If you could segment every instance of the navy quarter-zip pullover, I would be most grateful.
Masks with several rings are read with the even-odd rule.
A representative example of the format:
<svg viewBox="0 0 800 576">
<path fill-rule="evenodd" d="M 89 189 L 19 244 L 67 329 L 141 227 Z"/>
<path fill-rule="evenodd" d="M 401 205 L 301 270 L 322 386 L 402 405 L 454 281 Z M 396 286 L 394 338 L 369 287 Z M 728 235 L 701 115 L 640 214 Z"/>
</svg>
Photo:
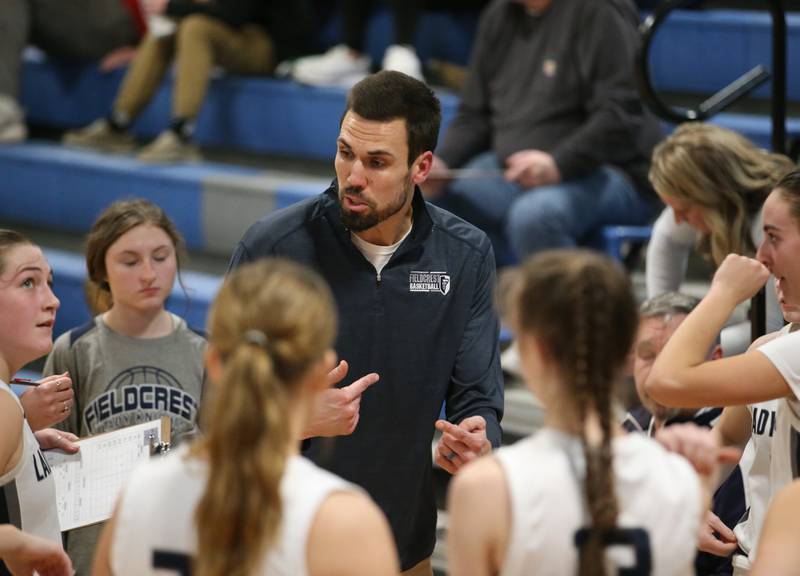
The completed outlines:
<svg viewBox="0 0 800 576">
<path fill-rule="evenodd" d="M 503 389 L 498 346 L 499 321 L 494 307 L 495 261 L 490 241 L 482 231 L 444 210 L 425 202 L 419 190 L 414 190 L 412 230 L 379 274 L 352 242 L 351 233 L 341 222 L 336 182 L 322 194 L 266 216 L 247 231 L 232 257 L 230 268 L 267 256 L 282 257 L 311 266 L 327 280 L 334 294 L 339 313 L 338 356 L 351 365 L 344 386 L 370 372 L 378 372 L 380 380 L 364 392 L 360 407 L 360 420 L 353 434 L 332 439 L 312 439 L 305 454 L 327 469 L 364 487 L 387 515 L 397 543 L 403 571 L 431 555 L 435 542 L 436 507 L 434 498 L 431 445 L 435 423 L 445 400 L 447 419 L 456 424 L 468 416 L 481 415 L 487 422 L 487 436 L 494 447 L 500 445 Z"/>
</svg>

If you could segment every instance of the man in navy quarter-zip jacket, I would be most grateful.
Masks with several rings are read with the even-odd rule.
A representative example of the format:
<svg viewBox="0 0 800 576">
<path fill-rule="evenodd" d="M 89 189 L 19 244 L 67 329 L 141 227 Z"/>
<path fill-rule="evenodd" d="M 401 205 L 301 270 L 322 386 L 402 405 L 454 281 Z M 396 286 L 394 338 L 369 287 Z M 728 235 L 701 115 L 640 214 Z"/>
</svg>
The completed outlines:
<svg viewBox="0 0 800 576">
<path fill-rule="evenodd" d="M 306 455 L 329 470 L 364 487 L 387 514 L 398 546 L 402 567 L 406 574 L 431 574 L 430 558 L 435 542 L 436 509 L 432 481 L 431 443 L 435 427 L 444 433 L 435 451 L 436 462 L 451 473 L 500 443 L 503 394 L 498 348 L 498 319 L 493 303 L 495 264 L 491 243 L 483 232 L 451 214 L 424 201 L 418 188 L 430 170 L 440 122 L 440 103 L 426 85 L 398 72 L 384 71 L 364 79 L 350 91 L 337 142 L 336 177 L 330 188 L 320 195 L 266 216 L 247 231 L 232 257 L 231 268 L 265 256 L 283 257 L 311 266 L 326 278 L 337 302 L 340 326 L 336 349 L 343 362 L 330 373 L 332 383 L 346 384 L 348 369 L 355 381 L 346 386 L 329 390 L 319 399 L 318 410 L 307 427 Z M 443 401 L 446 405 L 447 420 L 437 420 Z M 327 442 L 318 436 L 337 436 Z"/>
</svg>

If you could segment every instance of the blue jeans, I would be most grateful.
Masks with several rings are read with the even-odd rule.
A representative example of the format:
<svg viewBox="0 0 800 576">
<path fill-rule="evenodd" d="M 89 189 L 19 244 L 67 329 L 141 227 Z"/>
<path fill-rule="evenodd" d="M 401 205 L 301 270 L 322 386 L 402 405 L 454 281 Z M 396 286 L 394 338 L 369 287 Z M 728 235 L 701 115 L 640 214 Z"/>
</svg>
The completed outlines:
<svg viewBox="0 0 800 576">
<path fill-rule="evenodd" d="M 450 184 L 440 205 L 485 231 L 493 242 L 498 264 L 511 264 L 544 249 L 572 247 L 584 242 L 601 227 L 608 225 L 643 225 L 649 222 L 655 213 L 655 206 L 643 198 L 624 174 L 612 167 L 602 166 L 584 177 L 554 185 L 525 189 L 502 178 L 456 179 Z M 464 168 L 472 170 L 490 171 L 502 169 L 493 152 L 485 152 L 473 158 Z"/>
</svg>

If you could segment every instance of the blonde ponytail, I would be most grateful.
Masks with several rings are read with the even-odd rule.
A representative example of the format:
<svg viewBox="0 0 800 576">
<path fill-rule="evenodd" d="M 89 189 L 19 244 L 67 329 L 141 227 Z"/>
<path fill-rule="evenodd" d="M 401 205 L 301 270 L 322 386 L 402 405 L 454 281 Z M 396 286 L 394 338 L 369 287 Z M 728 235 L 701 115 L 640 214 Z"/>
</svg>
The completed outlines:
<svg viewBox="0 0 800 576">
<path fill-rule="evenodd" d="M 280 486 L 293 440 L 289 416 L 292 412 L 292 403 L 298 398 L 296 386 L 308 369 L 331 347 L 335 331 L 335 315 L 330 292 L 316 274 L 286 261 L 266 260 L 239 269 L 229 277 L 216 299 L 210 320 L 211 344 L 218 352 L 222 362 L 222 377 L 214 383 L 206 422 L 207 434 L 193 449 L 193 455 L 208 459 L 209 470 L 206 488 L 195 512 L 198 541 L 198 551 L 193 572 L 197 576 L 244 576 L 254 573 L 279 532 L 283 513 Z"/>
</svg>

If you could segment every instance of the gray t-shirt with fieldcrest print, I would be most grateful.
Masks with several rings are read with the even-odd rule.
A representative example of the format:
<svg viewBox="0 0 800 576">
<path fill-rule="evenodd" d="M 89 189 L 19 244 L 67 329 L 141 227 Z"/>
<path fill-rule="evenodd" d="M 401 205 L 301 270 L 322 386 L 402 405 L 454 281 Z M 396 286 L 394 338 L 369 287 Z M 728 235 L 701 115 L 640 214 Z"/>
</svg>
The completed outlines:
<svg viewBox="0 0 800 576">
<path fill-rule="evenodd" d="M 43 369 L 45 375 L 69 372 L 75 391 L 75 405 L 68 419 L 57 427 L 83 437 L 103 433 L 166 416 L 171 418 L 173 444 L 191 436 L 196 430 L 196 421 L 203 389 L 204 373 L 203 356 L 206 344 L 204 336 L 191 330 L 183 319 L 173 315 L 175 329 L 167 336 L 150 339 L 133 338 L 115 332 L 98 316 L 88 323 L 61 335 L 56 341 Z M 98 525 L 70 531 L 67 537 L 67 549 L 78 575 L 89 574 L 94 549 L 102 526 Z"/>
</svg>

